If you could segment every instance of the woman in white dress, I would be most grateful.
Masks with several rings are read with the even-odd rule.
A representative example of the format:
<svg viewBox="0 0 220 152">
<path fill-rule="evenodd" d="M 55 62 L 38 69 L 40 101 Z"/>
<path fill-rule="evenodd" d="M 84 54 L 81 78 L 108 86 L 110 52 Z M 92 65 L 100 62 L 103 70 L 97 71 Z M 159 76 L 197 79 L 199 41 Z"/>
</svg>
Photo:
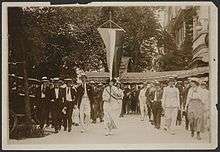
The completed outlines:
<svg viewBox="0 0 220 152">
<path fill-rule="evenodd" d="M 118 127 L 118 123 L 117 119 L 119 118 L 121 110 L 122 105 L 123 93 L 123 89 L 122 91 L 119 87 L 115 86 L 116 81 L 114 79 L 110 81 L 108 86 L 104 89 L 102 97 L 103 97 L 104 105 L 103 104 L 104 116 L 104 123 L 106 131 L 106 136 L 111 135 L 112 133 L 112 129 L 117 129 Z"/>
</svg>

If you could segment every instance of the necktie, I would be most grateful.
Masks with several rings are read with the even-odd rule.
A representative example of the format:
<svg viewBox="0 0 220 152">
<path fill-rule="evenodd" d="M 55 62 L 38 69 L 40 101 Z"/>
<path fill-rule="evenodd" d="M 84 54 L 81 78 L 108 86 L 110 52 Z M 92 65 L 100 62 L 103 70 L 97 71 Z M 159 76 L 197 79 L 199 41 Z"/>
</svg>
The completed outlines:
<svg viewBox="0 0 220 152">
<path fill-rule="evenodd" d="M 70 87 L 68 87 L 68 94 L 70 94 Z"/>
</svg>

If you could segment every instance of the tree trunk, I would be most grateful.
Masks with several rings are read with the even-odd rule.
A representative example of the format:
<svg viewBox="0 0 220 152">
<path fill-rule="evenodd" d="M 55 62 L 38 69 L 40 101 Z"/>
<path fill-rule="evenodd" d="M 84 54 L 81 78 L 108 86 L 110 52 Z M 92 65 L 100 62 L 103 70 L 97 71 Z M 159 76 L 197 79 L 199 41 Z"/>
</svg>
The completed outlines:
<svg viewBox="0 0 220 152">
<path fill-rule="evenodd" d="M 31 107 L 29 95 L 28 84 L 28 80 L 26 68 L 26 61 L 24 61 L 23 65 L 24 79 L 24 83 L 25 97 L 25 107 L 26 121 L 27 125 L 30 125 L 32 121 L 31 120 Z"/>
</svg>

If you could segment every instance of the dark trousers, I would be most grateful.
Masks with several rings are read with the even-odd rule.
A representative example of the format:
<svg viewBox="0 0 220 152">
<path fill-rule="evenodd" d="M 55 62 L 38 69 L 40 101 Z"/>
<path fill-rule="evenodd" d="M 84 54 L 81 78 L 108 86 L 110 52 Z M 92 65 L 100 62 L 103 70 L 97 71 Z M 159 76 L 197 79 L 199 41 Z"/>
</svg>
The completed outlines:
<svg viewBox="0 0 220 152">
<path fill-rule="evenodd" d="M 153 102 L 152 105 L 153 120 L 155 127 L 159 129 L 160 127 L 161 121 L 161 117 L 162 109 L 161 102 L 155 101 L 157 102 Z"/>
<path fill-rule="evenodd" d="M 129 99 L 125 98 L 122 100 L 122 103 L 121 114 L 119 115 L 124 116 L 122 115 L 126 114 L 126 109 L 127 111 L 126 107 L 127 101 Z"/>
<path fill-rule="evenodd" d="M 189 128 L 189 123 L 188 116 L 187 112 L 183 112 L 183 116 L 185 117 L 185 129 L 188 130 Z"/>
<path fill-rule="evenodd" d="M 148 111 L 148 115 L 150 121 L 151 120 L 152 110 L 153 105 L 151 101 L 150 103 L 147 104 Z"/>
<path fill-rule="evenodd" d="M 73 112 L 74 102 L 72 101 L 66 101 L 64 105 L 66 108 L 67 106 L 66 114 L 64 114 L 62 115 L 63 119 L 63 124 L 65 131 L 67 128 L 68 127 L 69 132 L 72 128 L 72 116 Z"/>
<path fill-rule="evenodd" d="M 48 102 L 46 98 L 41 98 L 40 101 L 40 113 L 39 118 L 40 116 L 39 120 L 40 118 L 40 127 L 42 130 L 44 126 L 47 122 L 48 116 L 47 118 L 48 110 L 48 105 L 47 107 L 48 103 Z"/>
<path fill-rule="evenodd" d="M 62 121 L 62 116 L 63 118 L 62 114 L 62 110 L 64 106 L 61 100 L 57 99 L 56 99 L 53 105 L 53 106 L 52 110 L 53 108 L 52 117 L 54 126 L 55 130 L 55 131 L 59 131 L 61 129 Z"/>
<path fill-rule="evenodd" d="M 103 119 L 103 112 L 102 108 L 103 110 L 102 106 L 103 106 L 102 102 L 97 99 L 97 101 L 93 102 L 91 105 L 91 117 L 94 123 L 95 123 L 98 117 L 100 120 L 101 122 Z"/>
</svg>

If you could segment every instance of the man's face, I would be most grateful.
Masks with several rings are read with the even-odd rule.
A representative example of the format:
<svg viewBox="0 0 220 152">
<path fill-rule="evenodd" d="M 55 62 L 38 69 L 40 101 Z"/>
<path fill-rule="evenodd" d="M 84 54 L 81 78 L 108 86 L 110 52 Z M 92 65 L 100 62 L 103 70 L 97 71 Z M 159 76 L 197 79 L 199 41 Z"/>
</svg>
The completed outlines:
<svg viewBox="0 0 220 152">
<path fill-rule="evenodd" d="M 72 83 L 71 82 L 67 82 L 67 86 L 70 87 L 71 87 Z"/>
<path fill-rule="evenodd" d="M 169 81 L 169 86 L 174 86 L 174 81 L 170 80 L 172 81 Z"/>
<path fill-rule="evenodd" d="M 47 85 L 47 81 L 43 81 L 43 85 Z"/>
<path fill-rule="evenodd" d="M 59 87 L 59 83 L 55 83 L 55 88 L 58 88 Z"/>
</svg>

